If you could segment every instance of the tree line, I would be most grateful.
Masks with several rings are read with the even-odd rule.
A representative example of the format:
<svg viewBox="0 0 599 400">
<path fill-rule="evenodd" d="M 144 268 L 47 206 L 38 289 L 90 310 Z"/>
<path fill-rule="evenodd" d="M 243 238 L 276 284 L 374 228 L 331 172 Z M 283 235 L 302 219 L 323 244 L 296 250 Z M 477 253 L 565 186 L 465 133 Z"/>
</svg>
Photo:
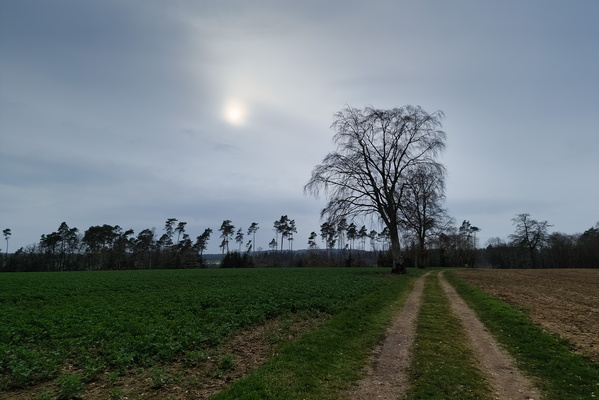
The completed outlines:
<svg viewBox="0 0 599 400">
<path fill-rule="evenodd" d="M 61 223 L 57 231 L 41 235 L 40 242 L 19 249 L 13 254 L 8 254 L 8 243 L 11 233 L 10 229 L 3 229 L 6 246 L 5 254 L 0 254 L 1 271 L 47 271 L 192 268 L 204 268 L 210 266 L 204 255 L 213 230 L 209 227 L 193 240 L 186 231 L 187 223 L 170 217 L 165 223 L 162 235 L 157 234 L 155 229 L 144 229 L 135 236 L 133 230 L 124 230 L 119 226 L 104 225 L 92 226 L 82 233 L 76 228 L 69 227 L 66 222 Z M 580 234 L 549 233 L 549 221 L 537 221 L 525 212 L 513 218 L 514 231 L 505 241 L 497 237 L 488 240 L 485 247 L 479 248 L 476 234 L 481 230 L 465 219 L 459 227 L 450 218 L 431 231 L 422 245 L 419 237 L 404 226 L 400 229 L 403 246 L 404 265 L 411 267 L 573 268 L 599 268 L 599 223 Z M 386 227 L 379 231 L 343 218 L 323 221 L 318 231 L 311 231 L 305 243 L 306 250 L 293 251 L 294 235 L 297 231 L 295 221 L 284 215 L 273 223 L 273 237 L 267 250 L 255 249 L 255 234 L 261 227 L 254 221 L 247 230 L 235 227 L 230 220 L 224 220 L 219 230 L 221 254 L 214 266 L 225 268 L 254 267 L 288 267 L 378 266 L 392 268 L 391 237 Z"/>
<path fill-rule="evenodd" d="M 170 217 L 165 223 L 163 235 L 158 236 L 154 228 L 141 230 L 135 237 L 133 229 L 125 230 L 118 225 L 99 225 L 90 227 L 82 233 L 75 227 L 69 227 L 66 222 L 62 222 L 56 231 L 41 235 L 39 242 L 19 249 L 4 262 L 4 271 L 56 271 L 79 270 L 130 269 L 165 268 L 187 268 L 200 267 L 202 263 L 202 255 L 212 231 L 207 229 L 193 241 L 185 231 L 186 223 Z"/>
<path fill-rule="evenodd" d="M 19 249 L 9 256 L 7 245 L 12 231 L 5 228 L 6 251 L 0 262 L 3 271 L 44 271 L 138 269 L 203 268 L 209 266 L 204 254 L 214 231 L 209 227 L 194 239 L 186 232 L 187 222 L 169 218 L 165 222 L 162 234 L 157 233 L 155 228 L 141 230 L 136 236 L 133 229 L 126 230 L 117 225 L 95 225 L 82 232 L 63 221 L 56 231 L 41 235 L 39 242 Z M 363 265 L 371 265 L 376 262 L 376 254 L 386 252 L 389 248 L 389 236 L 387 228 L 379 232 L 363 225 L 359 228 L 354 222 L 348 223 L 345 219 L 324 221 L 318 233 L 311 231 L 306 243 L 310 255 L 293 251 L 294 235 L 297 231 L 296 222 L 285 214 L 273 222 L 274 235 L 266 251 L 256 251 L 256 233 L 260 228 L 258 222 L 252 222 L 247 230 L 235 227 L 230 219 L 224 220 L 219 229 L 220 267 L 249 267 Z M 317 243 L 319 235 L 323 245 Z"/>
<path fill-rule="evenodd" d="M 63 221 L 56 231 L 41 235 L 39 242 L 19 249 L 9 256 L 8 243 L 11 233 L 10 228 L 3 231 L 6 241 L 6 251 L 0 260 L 1 271 L 52 271 L 185 268 L 203 268 L 209 266 L 204 254 L 214 231 L 209 227 L 194 239 L 186 232 L 187 222 L 169 218 L 165 222 L 162 234 L 157 233 L 155 228 L 141 230 L 136 236 L 133 229 L 126 230 L 117 225 L 95 225 L 82 232 Z M 220 267 L 251 267 L 256 266 L 269 267 L 299 265 L 325 266 L 343 263 L 341 259 L 355 250 L 363 253 L 385 251 L 388 247 L 388 232 L 367 231 L 365 224 L 358 230 L 356 225 L 342 220 L 335 226 L 329 220 L 320 226 L 320 236 L 327 249 L 319 253 L 320 247 L 316 242 L 318 235 L 312 231 L 307 242 L 310 253 L 310 260 L 300 255 L 293 256 L 294 235 L 297 231 L 295 220 L 283 215 L 273 223 L 274 236 L 270 242 L 268 251 L 256 250 L 256 233 L 260 228 L 258 222 L 252 222 L 247 230 L 235 227 L 230 219 L 224 220 L 218 229 L 221 253 Z M 370 242 L 371 250 L 365 246 L 366 236 Z"/>
<path fill-rule="evenodd" d="M 392 272 L 404 274 L 406 266 L 400 240 L 401 229 L 409 231 L 419 249 L 416 255 L 419 266 L 424 267 L 426 260 L 426 243 L 447 215 L 441 204 L 444 200 L 445 167 L 435 159 L 445 148 L 445 133 L 440 129 L 443 113 L 439 111 L 429 114 L 420 107 L 408 106 L 386 110 L 367 107 L 362 110 L 348 106 L 335 114 L 332 126 L 337 151 L 330 153 L 313 170 L 309 181 L 304 188 L 305 192 L 317 196 L 322 192 L 326 194 L 328 202 L 321 214 L 326 223 L 323 235 L 330 253 L 333 241 L 339 241 L 342 255 L 345 250 L 345 236 L 338 233 L 346 229 L 345 224 L 360 217 L 369 216 L 382 224 L 389 243 L 390 260 Z M 134 268 L 165 266 L 190 267 L 202 265 L 201 243 L 184 236 L 184 223 L 169 219 L 165 225 L 165 234 L 156 241 L 153 230 L 144 230 L 134 239 L 132 230 L 124 231 L 118 226 L 93 227 L 97 235 L 85 233 L 79 241 L 76 229 L 61 225 L 58 231 L 42 237 L 36 251 L 28 251 L 40 259 L 31 265 L 44 265 L 60 271 L 81 264 L 79 260 L 75 263 L 78 242 L 82 242 L 85 248 L 85 269 L 100 269 L 109 264 L 118 268 L 126 263 Z M 286 239 L 291 253 L 293 241 L 293 234 L 297 232 L 294 221 L 283 215 L 275 224 L 277 235 L 268 245 L 273 250 L 279 245 L 281 254 Z M 243 231 L 235 230 L 230 221 L 226 219 L 220 229 L 222 254 L 230 254 L 230 242 L 235 239 L 240 253 L 243 242 Z"/>
<path fill-rule="evenodd" d="M 221 266 L 276 266 L 373 265 L 387 266 L 395 273 L 405 273 L 407 266 L 425 267 L 438 266 L 443 267 L 489 265 L 502 268 L 560 266 L 597 266 L 597 226 L 578 236 L 548 234 L 549 222 L 532 220 L 529 214 L 519 214 L 513 219 L 515 230 L 507 242 L 494 238 L 483 252 L 477 249 L 476 234 L 480 229 L 465 220 L 458 228 L 444 206 L 446 169 L 437 159 L 445 148 L 446 133 L 441 130 L 444 114 L 440 111 L 429 113 L 418 106 L 407 106 L 384 110 L 371 107 L 359 109 L 348 106 L 335 114 L 331 127 L 336 150 L 327 154 L 321 163 L 314 168 L 303 191 L 317 197 L 324 193 L 328 202 L 321 212 L 322 223 L 319 233 L 312 231 L 308 238 L 308 252 L 300 256 L 293 251 L 294 235 L 297 231 L 295 220 L 284 215 L 273 223 L 274 236 L 268 245 L 269 251 L 255 252 L 255 235 L 259 225 L 254 222 L 247 231 L 235 227 L 230 220 L 224 220 L 220 228 Z M 82 234 L 64 223 L 54 232 L 42 236 L 39 243 L 19 250 L 3 263 L 5 270 L 40 270 L 150 268 L 198 268 L 206 265 L 203 255 L 213 230 L 209 228 L 194 240 L 185 231 L 186 223 L 170 217 L 164 224 L 164 233 L 158 237 L 154 229 L 145 229 L 135 236 L 133 231 L 107 225 L 91 227 Z M 372 225 L 382 227 L 379 232 L 358 223 L 369 219 Z M 320 249 L 317 242 L 319 234 L 325 248 Z M 8 244 L 10 229 L 3 231 Z"/>
<path fill-rule="evenodd" d="M 528 212 L 516 215 L 512 220 L 515 230 L 506 240 L 496 237 L 488 240 L 486 248 L 480 250 L 481 262 L 496 268 L 599 268 L 599 222 L 582 233 L 568 234 L 557 232 L 550 233 L 549 229 L 552 225 L 547 221 L 539 221 L 532 218 Z"/>
</svg>

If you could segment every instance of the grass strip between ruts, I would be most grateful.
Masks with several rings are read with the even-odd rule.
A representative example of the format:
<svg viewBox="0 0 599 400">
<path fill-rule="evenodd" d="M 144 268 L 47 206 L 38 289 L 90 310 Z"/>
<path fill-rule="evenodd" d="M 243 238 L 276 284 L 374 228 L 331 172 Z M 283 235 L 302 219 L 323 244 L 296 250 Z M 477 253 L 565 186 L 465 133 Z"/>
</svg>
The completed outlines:
<svg viewBox="0 0 599 400">
<path fill-rule="evenodd" d="M 393 317 L 404 302 L 415 279 L 423 271 L 411 270 L 409 274 L 390 278 L 391 282 L 382 288 L 358 300 L 346 310 L 333 317 L 319 328 L 306 334 L 297 341 L 284 347 L 279 354 L 246 378 L 236 382 L 222 392 L 212 397 L 212 399 L 334 399 L 339 398 L 361 377 L 364 365 L 370 352 L 381 339 Z"/>
<path fill-rule="evenodd" d="M 501 301 L 481 290 L 467 283 L 450 272 L 446 276 L 447 280 L 451 283 L 460 295 L 475 312 L 491 333 L 508 351 L 517 360 L 519 368 L 528 374 L 537 378 L 536 383 L 542 391 L 544 399 L 566 400 L 599 398 L 599 365 L 586 358 L 571 351 L 567 342 L 543 330 L 533 323 L 525 311 Z"/>
<path fill-rule="evenodd" d="M 407 394 L 407 399 L 493 399 L 490 384 L 479 367 L 475 356 L 462 325 L 451 309 L 449 301 L 441 288 L 436 272 L 427 277 L 425 285 L 420 313 L 417 319 L 416 337 L 410 375 L 412 384 Z"/>
</svg>

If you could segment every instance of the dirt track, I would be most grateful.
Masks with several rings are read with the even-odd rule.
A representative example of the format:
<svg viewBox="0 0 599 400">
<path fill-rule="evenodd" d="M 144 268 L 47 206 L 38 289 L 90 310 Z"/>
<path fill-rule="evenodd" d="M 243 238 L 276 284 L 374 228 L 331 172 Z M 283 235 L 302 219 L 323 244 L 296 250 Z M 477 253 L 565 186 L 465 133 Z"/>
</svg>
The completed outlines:
<svg viewBox="0 0 599 400">
<path fill-rule="evenodd" d="M 352 396 L 353 400 L 390 399 L 396 399 L 404 393 L 408 385 L 408 370 L 411 360 L 411 351 L 416 333 L 416 320 L 420 307 L 425 277 L 423 276 L 416 281 L 401 311 L 397 316 L 389 329 L 385 339 L 375 350 L 366 371 L 366 377 L 361 381 L 358 389 Z"/>
<path fill-rule="evenodd" d="M 410 366 L 412 345 L 415 339 L 416 325 L 423 291 L 425 275 L 417 280 L 402 310 L 397 316 L 382 344 L 377 348 L 367 369 L 365 378 L 360 383 L 356 392 L 352 393 L 352 400 L 376 399 L 395 399 L 404 397 L 409 387 L 408 370 Z M 517 369 L 515 362 L 487 331 L 477 317 L 440 273 L 438 277 L 449 300 L 453 311 L 462 323 L 472 346 L 483 369 L 488 376 L 497 399 L 539 399 L 539 392 L 528 378 Z"/>
<path fill-rule="evenodd" d="M 500 346 L 480 321 L 473 310 L 469 308 L 455 290 L 444 278 L 441 272 L 439 276 L 442 286 L 450 301 L 452 309 L 461 321 L 469 338 L 471 345 L 483 367 L 490 379 L 497 399 L 540 399 L 539 391 L 534 386 L 532 382 L 517 369 L 515 360 Z"/>
<path fill-rule="evenodd" d="M 595 269 L 498 270 L 494 269 L 469 269 L 455 271 L 456 275 L 506 302 L 529 310 L 532 320 L 544 329 L 568 340 L 573 346 L 573 350 L 588 357 L 599 363 L 599 345 L 597 341 L 599 337 L 599 270 Z"/>
</svg>

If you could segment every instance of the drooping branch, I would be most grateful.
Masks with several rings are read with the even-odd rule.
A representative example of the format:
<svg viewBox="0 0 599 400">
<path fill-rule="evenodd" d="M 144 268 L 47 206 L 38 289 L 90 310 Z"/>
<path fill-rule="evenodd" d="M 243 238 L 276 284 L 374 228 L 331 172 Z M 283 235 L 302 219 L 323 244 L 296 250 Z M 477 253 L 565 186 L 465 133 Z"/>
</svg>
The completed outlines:
<svg viewBox="0 0 599 400">
<path fill-rule="evenodd" d="M 440 110 L 430 115 L 419 107 L 409 106 L 387 110 L 383 110 L 367 107 L 363 110 L 347 107 L 335 114 L 335 118 L 331 127 L 335 132 L 333 140 L 337 147 L 336 151 L 328 154 L 323 160 L 322 164 L 316 166 L 312 172 L 311 178 L 304 188 L 305 192 L 318 197 L 322 191 L 326 194 L 328 202 L 322 212 L 322 216 L 354 216 L 360 214 L 376 214 L 386 225 L 391 237 L 394 254 L 394 267 L 399 264 L 399 245 L 398 222 L 407 187 L 410 171 L 426 166 L 444 176 L 444 167 L 436 161 L 436 157 L 444 150 L 446 134 L 440 129 L 443 114 Z"/>
</svg>

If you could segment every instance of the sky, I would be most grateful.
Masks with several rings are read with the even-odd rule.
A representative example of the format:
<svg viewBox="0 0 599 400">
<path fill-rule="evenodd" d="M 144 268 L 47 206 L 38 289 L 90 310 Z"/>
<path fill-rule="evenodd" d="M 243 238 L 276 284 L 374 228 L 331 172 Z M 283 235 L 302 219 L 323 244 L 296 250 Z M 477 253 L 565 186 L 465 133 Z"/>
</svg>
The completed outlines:
<svg viewBox="0 0 599 400">
<path fill-rule="evenodd" d="M 388 108 L 417 104 L 430 113 L 442 110 L 448 146 L 440 161 L 447 167 L 446 207 L 458 226 L 464 219 L 480 228 L 479 245 L 496 236 L 505 240 L 514 230 L 511 219 L 522 212 L 552 224 L 551 232 L 582 233 L 599 222 L 599 133 L 596 110 L 599 105 L 599 2 L 592 0 L 554 1 L 550 0 L 297 1 L 157 0 L 0 0 L 0 229 L 11 228 L 9 251 L 38 242 L 41 235 L 55 232 L 63 221 L 83 232 L 91 226 L 109 224 L 138 232 L 154 226 L 159 237 L 167 217 L 187 222 L 186 232 L 194 239 L 207 228 L 214 229 L 208 252 L 219 252 L 218 229 L 225 218 L 245 231 L 253 221 L 259 223 L 255 246 L 265 249 L 274 236 L 273 223 L 285 214 L 297 222 L 294 249 L 306 248 L 310 231 L 320 231 L 320 211 L 327 200 L 303 194 L 313 168 L 334 148 L 331 126 L 333 114 L 346 106 Z"/>
</svg>

